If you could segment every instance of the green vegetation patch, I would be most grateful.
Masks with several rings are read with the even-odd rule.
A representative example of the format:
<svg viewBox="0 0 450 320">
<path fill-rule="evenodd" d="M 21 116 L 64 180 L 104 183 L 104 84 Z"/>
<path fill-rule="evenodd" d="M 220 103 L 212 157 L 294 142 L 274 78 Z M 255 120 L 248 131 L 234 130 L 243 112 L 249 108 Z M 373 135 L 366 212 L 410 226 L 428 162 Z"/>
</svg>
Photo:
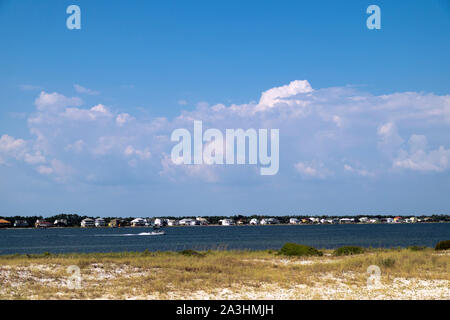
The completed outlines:
<svg viewBox="0 0 450 320">
<path fill-rule="evenodd" d="M 350 255 L 361 254 L 365 252 L 365 249 L 361 247 L 355 246 L 343 246 L 334 250 L 334 255 L 337 256 L 343 256 Z"/>
<path fill-rule="evenodd" d="M 446 240 L 438 242 L 435 248 L 435 250 L 446 250 L 450 249 L 450 240 Z"/>
<path fill-rule="evenodd" d="M 314 248 L 309 246 L 292 243 L 286 243 L 281 249 L 278 254 L 289 256 L 322 256 L 323 254 L 322 252 Z"/>
<path fill-rule="evenodd" d="M 380 261 L 380 265 L 387 268 L 390 268 L 394 266 L 396 262 L 397 261 L 393 258 L 387 257 L 389 258 L 384 258 L 383 260 L 383 257 Z"/>
<path fill-rule="evenodd" d="M 425 246 L 409 246 L 408 249 L 412 251 L 422 251 L 428 248 Z"/>
<path fill-rule="evenodd" d="M 201 253 L 197 251 L 189 249 L 185 250 L 182 251 L 178 253 L 181 253 L 179 254 L 186 256 L 199 257 L 203 257 L 206 255 L 203 253 Z"/>
</svg>

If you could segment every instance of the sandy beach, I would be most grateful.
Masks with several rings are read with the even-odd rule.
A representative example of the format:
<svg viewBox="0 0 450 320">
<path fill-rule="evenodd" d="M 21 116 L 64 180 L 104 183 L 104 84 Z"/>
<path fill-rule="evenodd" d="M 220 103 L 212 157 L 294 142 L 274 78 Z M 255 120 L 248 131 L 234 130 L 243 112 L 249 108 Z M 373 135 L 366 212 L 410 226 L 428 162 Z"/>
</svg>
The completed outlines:
<svg viewBox="0 0 450 320">
<path fill-rule="evenodd" d="M 150 252 L 136 253 L 53 255 L 15 256 L 0 256 L 0 299 L 138 299 L 149 300 L 169 299 L 173 300 L 192 299 L 247 299 L 251 300 L 268 299 L 450 299 L 450 274 L 448 270 L 450 252 L 437 252 L 431 249 L 416 251 L 405 249 L 378 250 L 357 255 L 337 257 L 325 249 L 323 257 L 283 257 L 271 251 L 213 251 L 190 255 L 169 252 L 155 253 Z M 379 276 L 367 272 L 370 266 L 379 267 Z M 79 271 L 79 276 L 73 270 Z"/>
</svg>

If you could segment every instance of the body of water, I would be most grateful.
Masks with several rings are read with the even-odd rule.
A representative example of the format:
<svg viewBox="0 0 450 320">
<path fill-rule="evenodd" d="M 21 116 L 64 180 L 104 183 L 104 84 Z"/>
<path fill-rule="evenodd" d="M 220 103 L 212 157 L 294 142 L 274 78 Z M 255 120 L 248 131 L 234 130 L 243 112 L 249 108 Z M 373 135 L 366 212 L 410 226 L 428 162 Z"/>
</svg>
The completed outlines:
<svg viewBox="0 0 450 320">
<path fill-rule="evenodd" d="M 143 251 L 147 249 L 151 251 L 178 251 L 186 249 L 204 250 L 243 249 L 257 250 L 266 249 L 279 249 L 287 242 L 293 242 L 312 246 L 318 248 L 332 249 L 345 245 L 354 245 L 366 247 L 405 247 L 414 245 L 434 247 L 438 241 L 450 239 L 450 223 L 432 223 L 430 224 L 385 224 L 349 225 L 282 225 L 260 226 L 244 226 L 174 227 L 165 228 L 166 236 L 153 236 L 149 234 L 151 228 L 92 228 L 88 229 L 76 228 L 24 229 L 0 229 L 0 254 L 16 254 L 52 252 L 50 253 Z"/>
</svg>

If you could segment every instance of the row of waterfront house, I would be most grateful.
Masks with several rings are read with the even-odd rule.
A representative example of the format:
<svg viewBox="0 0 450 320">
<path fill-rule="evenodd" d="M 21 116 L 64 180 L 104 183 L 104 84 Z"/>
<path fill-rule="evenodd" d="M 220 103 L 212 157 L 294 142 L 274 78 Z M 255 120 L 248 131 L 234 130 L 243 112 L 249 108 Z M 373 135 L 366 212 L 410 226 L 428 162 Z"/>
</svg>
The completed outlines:
<svg viewBox="0 0 450 320">
<path fill-rule="evenodd" d="M 410 223 L 425 222 L 415 217 L 405 218 L 401 217 L 387 218 L 371 218 L 367 217 L 355 218 L 324 218 L 311 217 L 302 219 L 296 218 L 289 218 L 289 224 L 344 224 L 367 223 Z M 219 221 L 221 225 L 241 225 L 245 224 L 254 225 L 267 225 L 280 224 L 280 221 L 276 218 L 263 218 L 261 219 L 253 218 L 247 223 L 242 219 L 235 221 L 232 219 L 224 219 Z"/>
<path fill-rule="evenodd" d="M 204 225 L 208 225 L 208 221 L 204 218 L 198 217 L 195 219 L 187 218 L 179 220 L 174 219 L 154 218 L 136 218 L 130 221 L 129 222 L 123 219 L 113 219 L 107 224 L 104 218 L 99 218 L 95 219 L 88 218 L 81 220 L 81 227 L 122 227 L 126 226 L 137 227 L 160 226 L 189 226 Z"/>
<path fill-rule="evenodd" d="M 133 227 L 164 226 L 204 226 L 213 224 L 217 224 L 225 226 L 240 225 L 273 225 L 282 223 L 278 218 L 238 218 L 234 219 L 230 218 L 215 220 L 211 224 L 205 217 L 199 217 L 195 218 L 172 219 L 160 218 L 147 218 L 123 219 L 117 218 L 113 219 L 97 218 L 84 218 L 79 225 L 84 228 L 93 227 L 124 227 L 129 226 Z M 432 222 L 431 218 L 427 217 L 398 217 L 363 217 L 353 218 L 345 217 L 341 218 L 337 217 L 329 218 L 310 217 L 298 218 L 292 217 L 288 220 L 284 219 L 283 223 L 295 224 L 356 224 L 397 223 L 407 223 Z M 71 222 L 70 225 L 66 219 L 57 219 L 52 222 L 42 219 L 37 219 L 34 224 L 34 227 L 39 228 L 58 227 L 75 226 Z M 0 219 L 0 227 L 32 227 L 27 220 L 15 220 L 14 223 L 4 219 Z"/>
<path fill-rule="evenodd" d="M 329 219 L 321 218 L 311 217 L 302 219 L 294 218 L 290 218 L 289 224 L 344 224 L 367 223 L 413 223 L 422 222 L 422 220 L 415 217 L 405 218 L 401 217 L 387 218 L 371 218 L 367 217 L 355 218 L 327 218 Z M 131 221 L 130 225 L 134 227 L 155 225 L 162 226 L 190 226 L 209 225 L 207 218 L 198 217 L 196 218 L 185 218 L 180 220 L 172 219 L 162 219 L 164 218 L 149 219 L 137 218 Z M 227 218 L 219 220 L 219 225 L 227 226 L 238 225 L 271 225 L 280 224 L 280 221 L 276 218 L 263 218 L 261 219 L 253 218 L 248 221 L 243 219 L 239 219 L 235 220 L 230 218 Z"/>
<path fill-rule="evenodd" d="M 421 220 L 415 217 L 405 218 L 400 217 L 388 218 L 371 218 L 367 217 L 355 218 L 324 218 L 311 217 L 302 219 L 296 218 L 289 218 L 289 224 L 344 224 L 367 223 L 411 223 L 422 222 Z M 279 224 L 280 222 L 277 218 L 264 218 L 260 220 L 256 218 L 252 218 L 248 224 L 253 225 L 266 225 Z M 242 220 L 234 221 L 231 219 L 223 219 L 225 220 L 220 220 L 222 225 L 241 225 L 246 223 Z"/>
<path fill-rule="evenodd" d="M 106 225 L 105 220 L 102 218 L 93 219 L 89 218 L 82 220 L 81 227 L 103 227 L 107 226 L 111 227 L 130 226 L 132 227 L 153 226 L 204 226 L 209 225 L 208 219 L 201 217 L 196 218 L 186 218 L 178 220 L 174 219 L 154 218 L 136 218 L 128 223 L 120 219 L 114 219 L 110 221 L 108 225 Z M 277 224 L 281 223 L 275 218 L 265 218 L 260 220 L 256 219 L 251 219 L 250 223 L 246 223 L 241 219 L 236 221 L 232 219 L 219 219 L 219 224 L 224 226 L 248 224 L 253 225 L 262 224 L 260 225 Z"/>
<path fill-rule="evenodd" d="M 352 218 L 320 218 L 312 217 L 303 219 L 291 218 L 289 222 L 291 224 L 350 224 L 361 223 L 365 224 L 370 223 L 374 224 L 377 223 L 411 223 L 424 222 L 416 217 L 405 218 L 400 216 L 392 218 L 389 217 L 385 218 L 374 218 L 370 217 Z"/>
<path fill-rule="evenodd" d="M 52 223 L 45 220 L 43 220 L 37 219 L 34 225 L 36 228 L 51 227 L 60 227 L 67 226 L 67 221 L 63 219 L 61 220 L 56 220 Z M 9 221 L 4 219 L 0 219 L 0 227 L 7 227 L 26 228 L 31 226 L 27 220 L 15 220 L 13 224 Z"/>
</svg>

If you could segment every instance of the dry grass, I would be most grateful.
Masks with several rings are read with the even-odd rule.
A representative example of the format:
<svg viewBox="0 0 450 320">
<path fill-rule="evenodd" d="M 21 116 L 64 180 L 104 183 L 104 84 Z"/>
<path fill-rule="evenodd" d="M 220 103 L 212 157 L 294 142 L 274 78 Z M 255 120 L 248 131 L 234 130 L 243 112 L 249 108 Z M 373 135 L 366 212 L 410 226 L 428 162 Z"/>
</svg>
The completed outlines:
<svg viewBox="0 0 450 320">
<path fill-rule="evenodd" d="M 0 299 L 449 299 L 450 274 L 449 270 L 450 252 L 437 253 L 431 249 L 416 251 L 401 249 L 377 250 L 373 249 L 363 254 L 336 258 L 326 249 L 323 257 L 296 258 L 279 256 L 269 251 L 209 251 L 201 256 L 187 256 L 172 252 L 160 252 L 46 255 L 17 256 L 0 256 Z M 79 266 L 82 275 L 81 289 L 69 289 L 67 285 L 69 276 L 66 270 L 69 265 Z M 367 289 L 367 269 L 372 264 L 381 268 L 381 288 Z"/>
</svg>

